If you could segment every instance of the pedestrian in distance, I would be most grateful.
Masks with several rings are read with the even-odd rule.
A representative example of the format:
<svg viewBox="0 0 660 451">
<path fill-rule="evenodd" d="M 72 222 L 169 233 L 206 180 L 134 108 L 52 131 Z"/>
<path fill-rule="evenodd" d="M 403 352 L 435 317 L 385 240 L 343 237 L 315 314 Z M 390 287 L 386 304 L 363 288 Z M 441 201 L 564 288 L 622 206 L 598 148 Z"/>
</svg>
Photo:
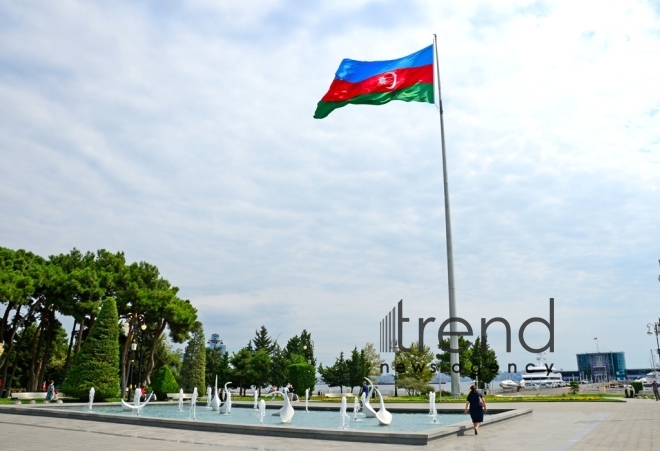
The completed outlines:
<svg viewBox="0 0 660 451">
<path fill-rule="evenodd" d="M 363 387 L 362 385 L 359 395 L 361 401 L 362 397 L 362 393 L 363 394 L 365 395 L 365 399 L 367 399 L 369 395 L 369 391 L 366 380 L 364 383 L 363 381 Z"/>
<path fill-rule="evenodd" d="M 656 401 L 660 401 L 659 385 L 657 381 L 655 379 L 652 384 L 652 388 L 655 398 Z"/>
<path fill-rule="evenodd" d="M 47 402 L 51 402 L 49 401 L 54 400 L 55 395 L 55 391 L 54 380 L 51 380 L 49 385 L 48 386 L 45 401 Z"/>
<path fill-rule="evenodd" d="M 476 389 L 475 385 L 470 386 L 470 392 L 467 397 L 464 414 L 470 413 L 471 419 L 473 423 L 475 435 L 478 435 L 478 428 L 482 422 L 483 424 L 484 412 L 487 412 L 487 407 L 485 401 L 481 395 Z"/>
</svg>

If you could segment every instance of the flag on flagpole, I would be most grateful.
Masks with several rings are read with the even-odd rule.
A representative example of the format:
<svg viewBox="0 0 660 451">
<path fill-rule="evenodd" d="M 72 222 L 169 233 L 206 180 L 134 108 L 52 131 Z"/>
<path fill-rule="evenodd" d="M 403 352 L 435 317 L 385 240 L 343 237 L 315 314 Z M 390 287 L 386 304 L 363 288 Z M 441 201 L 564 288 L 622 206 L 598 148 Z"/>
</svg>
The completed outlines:
<svg viewBox="0 0 660 451">
<path fill-rule="evenodd" d="M 334 79 L 328 91 L 318 103 L 313 117 L 319 119 L 327 117 L 332 111 L 348 104 L 358 104 L 381 105 L 394 100 L 434 103 L 433 74 L 433 44 L 417 52 L 399 59 L 384 61 L 360 61 L 345 59 L 341 62 Z"/>
</svg>

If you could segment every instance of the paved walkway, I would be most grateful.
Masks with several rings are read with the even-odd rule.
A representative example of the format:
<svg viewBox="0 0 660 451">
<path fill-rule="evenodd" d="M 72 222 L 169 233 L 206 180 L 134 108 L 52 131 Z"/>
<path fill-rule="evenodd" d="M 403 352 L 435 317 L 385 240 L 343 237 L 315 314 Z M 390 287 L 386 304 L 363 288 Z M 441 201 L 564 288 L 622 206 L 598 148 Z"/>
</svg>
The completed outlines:
<svg viewBox="0 0 660 451">
<path fill-rule="evenodd" d="M 512 450 L 533 449 L 556 450 L 660 450 L 660 402 L 649 400 L 630 400 L 626 402 L 558 403 L 499 403 L 491 406 L 511 408 L 533 408 L 533 414 L 480 429 L 480 434 L 476 437 L 470 433 L 433 442 L 424 449 L 431 450 Z M 402 446 L 250 436 L 119 425 L 99 422 L 4 414 L 0 414 L 0 446 L 2 450 L 36 450 L 53 449 L 91 451 L 115 450 L 130 451 L 134 450 L 193 451 L 220 449 L 225 450 L 333 450 L 356 449 L 389 451 L 402 448 Z"/>
</svg>

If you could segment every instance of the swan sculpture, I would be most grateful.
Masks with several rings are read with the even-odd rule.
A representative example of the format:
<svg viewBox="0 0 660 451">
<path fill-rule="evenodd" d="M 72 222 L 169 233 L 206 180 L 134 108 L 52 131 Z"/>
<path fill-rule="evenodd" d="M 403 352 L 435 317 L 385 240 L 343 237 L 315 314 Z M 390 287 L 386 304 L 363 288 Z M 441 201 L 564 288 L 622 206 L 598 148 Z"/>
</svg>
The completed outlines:
<svg viewBox="0 0 660 451">
<path fill-rule="evenodd" d="M 370 379 L 366 378 L 365 379 L 369 384 L 369 391 L 366 398 L 363 402 L 363 409 L 364 415 L 368 418 L 377 418 L 376 412 L 370 404 L 369 401 L 371 397 L 374 390 L 374 386 Z"/>
<path fill-rule="evenodd" d="M 282 408 L 278 412 L 282 423 L 290 423 L 293 417 L 295 412 L 292 406 L 286 393 L 277 391 L 270 393 L 274 396 L 279 394 L 283 396 L 284 400 L 284 404 Z"/>
<path fill-rule="evenodd" d="M 227 382 L 224 387 L 224 390 L 226 394 L 226 399 L 225 403 L 220 406 L 219 410 L 221 414 L 230 414 L 231 410 L 231 392 L 227 389 L 227 385 L 231 384 L 231 382 Z"/>
<path fill-rule="evenodd" d="M 138 389 L 136 392 L 137 397 L 134 398 L 134 404 L 130 404 L 126 402 L 122 399 L 121 401 L 122 405 L 122 409 L 125 411 L 136 411 L 139 413 L 141 409 L 149 403 L 153 395 L 153 391 L 142 405 L 139 400 L 142 392 Z"/>
<path fill-rule="evenodd" d="M 381 425 L 385 425 L 386 426 L 390 424 L 392 420 L 392 414 L 385 409 L 383 398 L 379 390 L 376 388 L 375 390 L 379 397 L 380 401 L 380 410 L 376 413 L 376 417 Z"/>
<path fill-rule="evenodd" d="M 214 411 L 218 411 L 221 403 L 217 386 L 217 376 L 216 374 L 215 385 L 215 393 L 212 399 L 211 404 L 211 409 Z"/>
</svg>

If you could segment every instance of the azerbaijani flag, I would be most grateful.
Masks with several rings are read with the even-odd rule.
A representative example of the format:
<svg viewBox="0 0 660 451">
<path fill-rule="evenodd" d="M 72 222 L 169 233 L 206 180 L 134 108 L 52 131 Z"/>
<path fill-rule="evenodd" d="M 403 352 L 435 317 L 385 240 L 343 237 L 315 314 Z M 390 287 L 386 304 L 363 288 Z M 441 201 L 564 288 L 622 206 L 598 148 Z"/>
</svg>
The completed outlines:
<svg viewBox="0 0 660 451">
<path fill-rule="evenodd" d="M 328 91 L 318 104 L 313 118 L 321 119 L 328 116 L 333 110 L 349 104 L 358 104 L 381 105 L 394 100 L 427 102 L 434 103 L 433 74 L 433 44 L 421 50 L 402 58 L 393 60 L 368 62 L 345 59 L 341 62 L 334 79 Z"/>
</svg>

